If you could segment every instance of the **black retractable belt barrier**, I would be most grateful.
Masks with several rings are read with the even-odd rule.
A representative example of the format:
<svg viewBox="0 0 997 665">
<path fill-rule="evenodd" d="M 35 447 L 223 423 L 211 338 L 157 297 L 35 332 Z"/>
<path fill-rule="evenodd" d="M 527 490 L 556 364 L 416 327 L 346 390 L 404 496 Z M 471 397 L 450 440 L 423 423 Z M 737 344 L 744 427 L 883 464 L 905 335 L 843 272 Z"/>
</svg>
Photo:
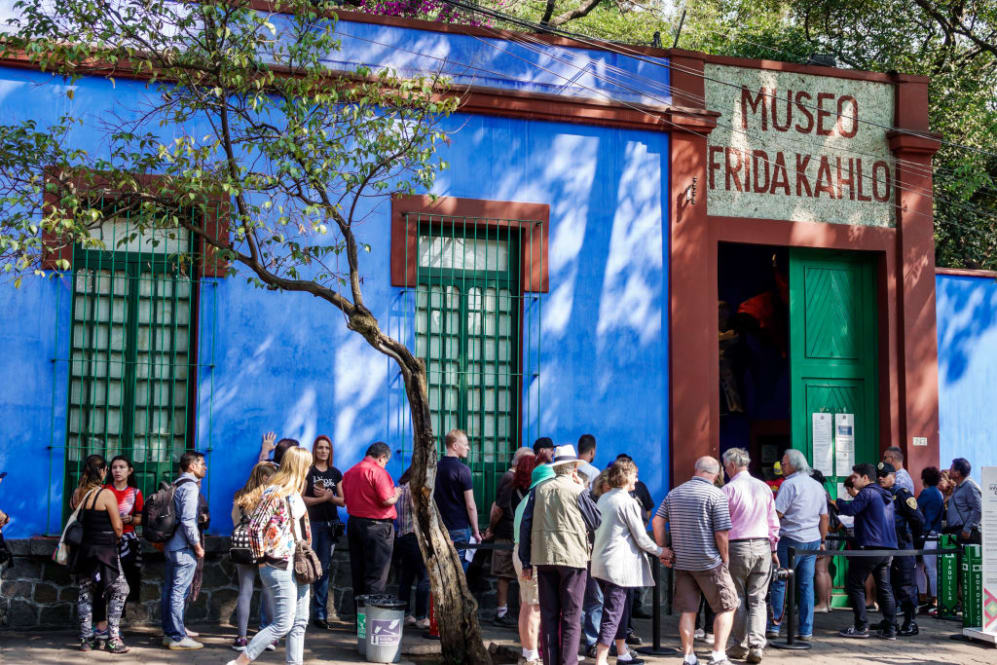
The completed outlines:
<svg viewBox="0 0 997 665">
<path fill-rule="evenodd" d="M 636 652 L 646 655 L 675 655 L 679 653 L 675 648 L 661 647 L 661 587 L 660 560 L 655 556 L 653 563 L 652 571 L 654 583 L 652 594 L 652 646 L 636 648 Z M 667 596 L 669 600 L 669 615 L 671 611 L 670 575 L 668 579 L 668 589 Z"/>
<path fill-rule="evenodd" d="M 781 649 L 802 650 L 809 649 L 813 646 L 807 642 L 796 642 L 795 637 L 795 629 L 794 625 L 795 613 L 795 560 L 797 555 L 821 555 L 842 556 L 846 558 L 866 558 L 888 556 L 920 556 L 925 554 L 932 555 L 958 553 L 959 549 L 909 550 L 873 549 L 863 550 L 837 550 L 801 549 L 790 547 L 788 551 L 789 558 L 788 565 L 790 576 L 787 582 L 788 586 L 786 604 L 786 613 L 788 614 L 786 643 L 770 642 L 772 647 Z"/>
</svg>

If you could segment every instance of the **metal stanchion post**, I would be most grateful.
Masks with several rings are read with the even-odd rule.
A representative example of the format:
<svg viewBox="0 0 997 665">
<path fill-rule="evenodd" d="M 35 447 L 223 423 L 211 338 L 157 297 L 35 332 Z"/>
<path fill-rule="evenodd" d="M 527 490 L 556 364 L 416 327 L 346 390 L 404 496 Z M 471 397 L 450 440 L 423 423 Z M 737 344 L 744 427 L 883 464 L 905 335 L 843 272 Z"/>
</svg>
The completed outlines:
<svg viewBox="0 0 997 665">
<path fill-rule="evenodd" d="M 787 619 L 786 623 L 787 631 L 787 639 L 785 643 L 772 642 L 771 646 L 775 648 L 791 650 L 807 650 L 813 647 L 811 643 L 804 641 L 796 642 L 795 638 L 796 626 L 794 621 L 796 613 L 795 608 L 795 595 L 796 581 L 795 558 L 796 552 L 794 548 L 790 547 L 788 551 L 789 560 L 788 561 L 789 577 L 786 581 L 787 586 L 786 611 Z"/>
<path fill-rule="evenodd" d="M 636 649 L 636 652 L 647 655 L 676 655 L 679 653 L 675 648 L 661 647 L 661 627 L 660 622 L 661 616 L 661 602 L 660 587 L 661 583 L 660 566 L 660 562 L 656 557 L 653 562 L 652 573 L 654 582 L 654 586 L 652 592 L 652 646 L 648 647 L 641 647 Z"/>
</svg>

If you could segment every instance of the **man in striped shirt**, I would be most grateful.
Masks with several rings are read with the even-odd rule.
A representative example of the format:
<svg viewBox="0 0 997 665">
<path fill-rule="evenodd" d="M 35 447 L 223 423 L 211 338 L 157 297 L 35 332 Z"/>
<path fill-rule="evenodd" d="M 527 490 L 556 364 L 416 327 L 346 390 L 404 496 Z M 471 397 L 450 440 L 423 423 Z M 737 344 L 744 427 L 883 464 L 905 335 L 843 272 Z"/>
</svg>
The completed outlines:
<svg viewBox="0 0 997 665">
<path fill-rule="evenodd" d="M 686 665 L 696 665 L 698 661 L 693 650 L 694 642 L 695 618 L 699 608 L 700 594 L 704 595 L 716 615 L 713 626 L 714 642 L 709 665 L 729 665 L 725 651 L 733 620 L 733 612 L 738 606 L 737 592 L 728 569 L 728 538 L 731 525 L 727 496 L 713 484 L 721 471 L 719 462 L 714 457 L 701 457 L 695 464 L 695 472 L 692 479 L 672 490 L 663 501 L 652 522 L 656 543 L 663 547 L 666 564 L 675 568 L 674 606 L 681 612 L 679 629 Z M 666 524 L 670 531 L 672 547 L 666 547 Z"/>
</svg>

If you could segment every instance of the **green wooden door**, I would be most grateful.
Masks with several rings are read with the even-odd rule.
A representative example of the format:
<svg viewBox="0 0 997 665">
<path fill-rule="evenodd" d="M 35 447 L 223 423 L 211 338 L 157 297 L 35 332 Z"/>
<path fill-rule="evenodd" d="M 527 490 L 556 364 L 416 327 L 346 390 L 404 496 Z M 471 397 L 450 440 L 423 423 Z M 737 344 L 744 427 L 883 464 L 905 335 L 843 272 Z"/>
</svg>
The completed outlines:
<svg viewBox="0 0 997 665">
<path fill-rule="evenodd" d="M 866 254 L 794 249 L 790 251 L 789 279 L 791 400 L 792 446 L 805 452 L 810 462 L 814 462 L 814 413 L 829 413 L 835 448 L 838 442 L 837 414 L 853 414 L 854 463 L 877 462 L 879 454 L 878 430 L 877 323 L 877 294 L 874 257 Z M 838 486 L 848 475 L 843 467 L 831 470 L 825 466 L 822 470 L 828 478 L 828 489 L 835 497 Z"/>
<path fill-rule="evenodd" d="M 790 349 L 792 446 L 805 452 L 810 462 L 814 463 L 814 414 L 829 414 L 834 454 L 839 444 L 838 429 L 840 414 L 850 414 L 854 447 L 851 463 L 876 462 L 878 458 L 877 294 L 874 257 L 865 254 L 793 249 L 790 253 L 789 274 Z M 848 604 L 844 587 L 848 561 L 841 557 L 833 557 L 828 568 L 832 576 L 832 606 L 845 608 Z M 826 487 L 833 498 L 837 498 L 839 485 L 849 474 L 850 464 L 840 465 L 835 454 L 831 458 L 832 467 L 821 468 L 827 477 Z"/>
</svg>

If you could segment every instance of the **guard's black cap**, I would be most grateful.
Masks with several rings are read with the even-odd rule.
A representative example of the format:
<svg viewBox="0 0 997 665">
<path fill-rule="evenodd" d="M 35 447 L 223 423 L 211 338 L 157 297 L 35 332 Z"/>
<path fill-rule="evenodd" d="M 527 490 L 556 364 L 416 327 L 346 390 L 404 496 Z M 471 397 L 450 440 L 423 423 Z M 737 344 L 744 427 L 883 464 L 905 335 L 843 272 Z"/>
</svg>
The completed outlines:
<svg viewBox="0 0 997 665">
<path fill-rule="evenodd" d="M 880 462 L 877 466 L 877 477 L 881 478 L 897 471 L 894 466 L 886 462 Z"/>
</svg>

